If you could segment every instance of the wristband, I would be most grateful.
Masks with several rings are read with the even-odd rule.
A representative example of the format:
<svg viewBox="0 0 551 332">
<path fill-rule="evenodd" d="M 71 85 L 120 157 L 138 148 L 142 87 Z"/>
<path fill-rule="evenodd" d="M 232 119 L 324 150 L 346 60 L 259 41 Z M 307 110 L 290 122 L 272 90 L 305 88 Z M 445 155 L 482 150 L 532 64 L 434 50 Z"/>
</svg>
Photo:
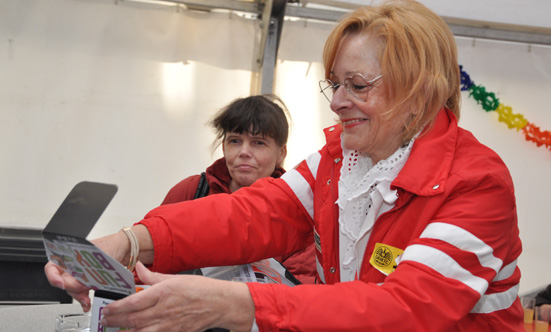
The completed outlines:
<svg viewBox="0 0 551 332">
<path fill-rule="evenodd" d="M 130 258 L 128 263 L 127 268 L 129 271 L 133 272 L 138 259 L 139 251 L 139 244 L 136 236 L 133 231 L 130 227 L 123 227 L 122 230 L 124 233 L 128 238 L 130 242 Z"/>
</svg>

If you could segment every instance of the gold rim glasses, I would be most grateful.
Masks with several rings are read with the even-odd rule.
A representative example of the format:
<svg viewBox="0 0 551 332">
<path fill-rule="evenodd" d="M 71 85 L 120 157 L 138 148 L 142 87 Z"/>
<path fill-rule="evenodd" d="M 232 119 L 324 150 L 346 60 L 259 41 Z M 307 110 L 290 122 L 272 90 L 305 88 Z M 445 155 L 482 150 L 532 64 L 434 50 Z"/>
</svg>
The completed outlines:
<svg viewBox="0 0 551 332">
<path fill-rule="evenodd" d="M 335 93 L 340 86 L 343 85 L 348 93 L 353 96 L 358 100 L 363 102 L 367 101 L 368 94 L 369 92 L 376 82 L 382 78 L 382 74 L 370 80 L 366 80 L 362 74 L 357 73 L 344 79 L 344 82 L 335 84 L 331 80 L 327 79 L 319 81 L 320 92 L 324 95 L 330 103 Z"/>
</svg>

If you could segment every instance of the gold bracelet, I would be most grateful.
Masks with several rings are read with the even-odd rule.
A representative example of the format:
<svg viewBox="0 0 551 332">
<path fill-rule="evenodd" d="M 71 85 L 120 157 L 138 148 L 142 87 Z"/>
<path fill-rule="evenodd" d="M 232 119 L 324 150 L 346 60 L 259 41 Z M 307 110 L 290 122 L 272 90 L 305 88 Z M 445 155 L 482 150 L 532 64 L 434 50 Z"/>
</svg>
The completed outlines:
<svg viewBox="0 0 551 332">
<path fill-rule="evenodd" d="M 130 258 L 127 267 L 127 269 L 133 272 L 138 259 L 139 251 L 139 243 L 135 234 L 131 228 L 129 227 L 123 227 L 122 230 L 124 233 L 128 238 L 130 242 Z"/>
</svg>

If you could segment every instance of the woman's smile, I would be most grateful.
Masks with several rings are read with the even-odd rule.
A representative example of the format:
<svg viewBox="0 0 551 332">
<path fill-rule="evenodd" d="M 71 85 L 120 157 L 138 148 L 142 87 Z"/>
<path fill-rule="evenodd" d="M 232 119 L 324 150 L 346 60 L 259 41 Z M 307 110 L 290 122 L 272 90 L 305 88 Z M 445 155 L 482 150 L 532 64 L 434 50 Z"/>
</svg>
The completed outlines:
<svg viewBox="0 0 551 332">
<path fill-rule="evenodd" d="M 368 121 L 368 119 L 364 118 L 358 118 L 354 119 L 342 120 L 341 121 L 343 128 L 347 129 L 355 127 L 359 125 Z"/>
</svg>

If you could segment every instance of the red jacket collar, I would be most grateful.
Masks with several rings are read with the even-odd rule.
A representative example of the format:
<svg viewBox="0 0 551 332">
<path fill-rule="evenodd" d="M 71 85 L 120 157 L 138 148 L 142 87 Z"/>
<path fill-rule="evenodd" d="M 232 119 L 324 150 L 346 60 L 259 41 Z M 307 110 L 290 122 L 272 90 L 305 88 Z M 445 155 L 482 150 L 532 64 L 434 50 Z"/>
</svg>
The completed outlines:
<svg viewBox="0 0 551 332">
<path fill-rule="evenodd" d="M 400 187 L 405 190 L 421 196 L 430 196 L 442 193 L 445 189 L 446 181 L 449 175 L 452 162 L 454 158 L 458 134 L 458 129 L 457 120 L 451 111 L 443 108 L 438 114 L 432 126 L 425 128 L 424 132 L 415 141 L 408 159 L 402 170 L 392 184 L 392 188 Z"/>
<path fill-rule="evenodd" d="M 451 165 L 454 155 L 458 132 L 458 127 L 456 119 L 452 112 L 446 109 L 442 109 L 438 114 L 432 126 L 426 128 L 420 137 L 416 139 L 409 158 L 404 167 L 392 184 L 391 189 L 401 188 L 418 195 L 427 196 L 438 194 L 444 191 L 447 177 L 450 171 Z M 340 124 L 338 124 L 324 129 L 326 140 L 326 147 L 330 155 L 333 159 L 342 158 L 341 136 L 342 128 Z"/>
<path fill-rule="evenodd" d="M 324 133 L 326 138 L 326 148 L 328 149 L 329 153 L 333 159 L 342 158 L 342 152 L 341 139 L 342 127 L 339 123 L 330 127 L 324 129 Z"/>
</svg>

